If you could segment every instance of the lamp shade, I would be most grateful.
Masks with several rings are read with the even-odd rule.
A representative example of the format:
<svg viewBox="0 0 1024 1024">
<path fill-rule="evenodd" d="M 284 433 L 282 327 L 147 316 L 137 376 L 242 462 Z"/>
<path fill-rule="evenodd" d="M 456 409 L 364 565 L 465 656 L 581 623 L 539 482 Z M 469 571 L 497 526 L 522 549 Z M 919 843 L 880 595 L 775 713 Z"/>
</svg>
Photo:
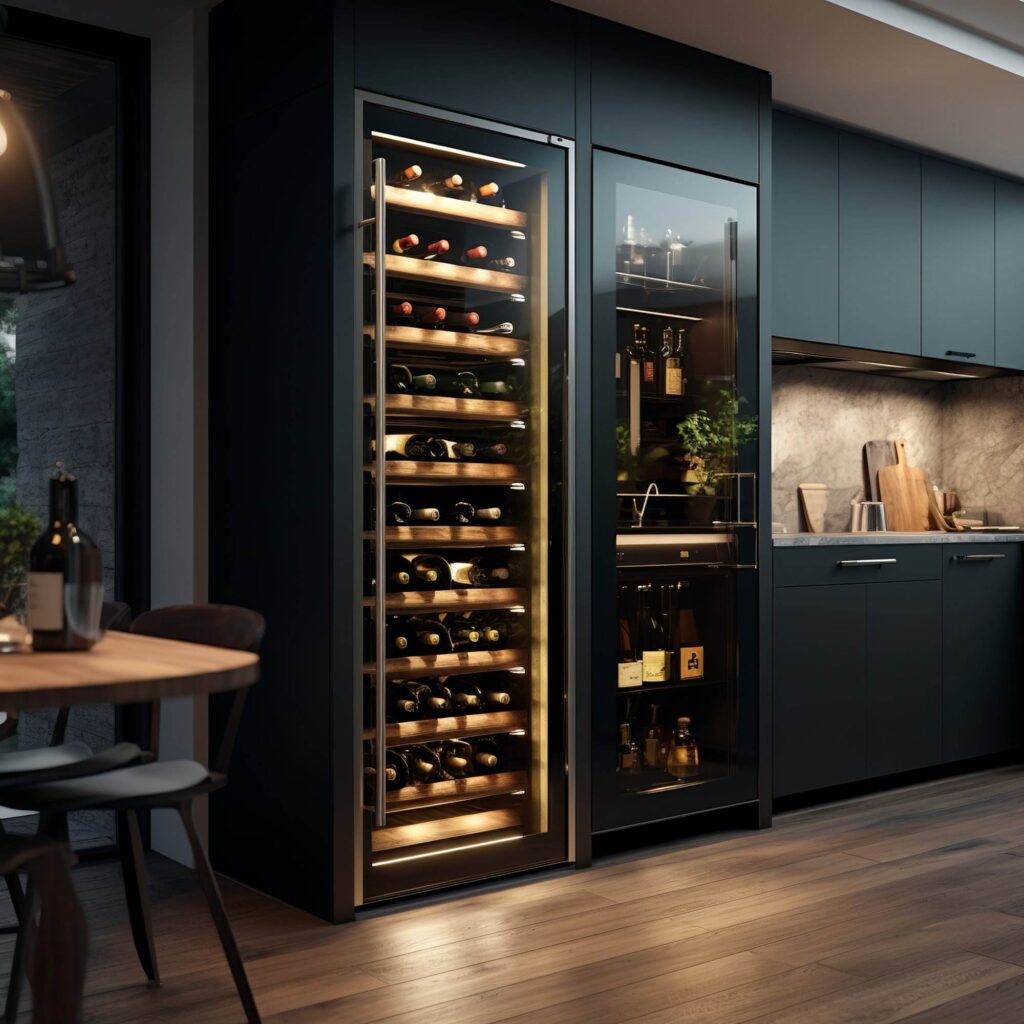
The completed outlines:
<svg viewBox="0 0 1024 1024">
<path fill-rule="evenodd" d="M 68 285 L 74 281 L 74 273 L 66 264 L 48 175 L 41 154 L 28 124 L 9 93 L 0 88 L 0 293 L 25 292 Z"/>
</svg>

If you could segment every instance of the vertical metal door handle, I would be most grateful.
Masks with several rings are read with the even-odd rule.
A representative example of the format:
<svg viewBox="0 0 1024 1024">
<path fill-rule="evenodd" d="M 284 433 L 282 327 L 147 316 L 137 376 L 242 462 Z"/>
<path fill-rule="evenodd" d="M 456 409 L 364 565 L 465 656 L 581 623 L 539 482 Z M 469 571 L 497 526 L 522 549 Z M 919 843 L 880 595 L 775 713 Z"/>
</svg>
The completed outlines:
<svg viewBox="0 0 1024 1024">
<path fill-rule="evenodd" d="M 386 203 L 385 198 L 387 177 L 386 162 L 382 157 L 373 160 L 375 187 L 375 313 L 374 348 L 376 377 L 374 410 L 375 422 L 375 637 L 376 642 L 375 705 L 375 751 L 376 773 L 374 792 L 374 819 L 376 828 L 386 825 L 386 647 L 385 623 L 386 611 L 386 407 L 386 351 L 385 332 L 386 310 Z"/>
</svg>

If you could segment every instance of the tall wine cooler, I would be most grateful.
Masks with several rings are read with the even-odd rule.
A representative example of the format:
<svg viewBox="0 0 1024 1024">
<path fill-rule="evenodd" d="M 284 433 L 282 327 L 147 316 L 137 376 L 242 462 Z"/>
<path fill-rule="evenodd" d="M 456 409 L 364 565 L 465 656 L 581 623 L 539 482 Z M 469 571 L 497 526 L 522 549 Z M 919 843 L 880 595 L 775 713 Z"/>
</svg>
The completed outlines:
<svg viewBox="0 0 1024 1024">
<path fill-rule="evenodd" d="M 359 95 L 362 219 L 357 231 L 361 266 L 362 322 L 363 495 L 363 674 L 356 704 L 358 904 L 567 860 L 567 703 L 565 517 L 569 230 L 568 193 L 572 146 L 558 139 Z"/>
<path fill-rule="evenodd" d="M 594 534 L 593 825 L 597 834 L 757 801 L 757 338 L 757 189 L 751 186 L 600 151 L 594 164 Z"/>
</svg>

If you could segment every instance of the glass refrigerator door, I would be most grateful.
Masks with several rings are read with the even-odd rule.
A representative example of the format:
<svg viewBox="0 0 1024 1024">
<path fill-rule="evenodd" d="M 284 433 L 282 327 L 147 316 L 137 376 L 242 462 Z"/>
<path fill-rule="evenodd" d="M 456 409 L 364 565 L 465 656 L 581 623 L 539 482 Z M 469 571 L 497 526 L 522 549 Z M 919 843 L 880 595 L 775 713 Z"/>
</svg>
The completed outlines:
<svg viewBox="0 0 1024 1024">
<path fill-rule="evenodd" d="M 561 860 L 566 858 L 564 582 L 562 406 L 567 336 L 567 147 L 367 102 L 363 107 L 364 407 L 365 441 L 365 622 L 362 709 L 362 903 Z"/>
<path fill-rule="evenodd" d="M 752 187 L 611 154 L 595 154 L 595 502 L 595 535 L 599 550 L 595 634 L 605 646 L 595 657 L 594 826 L 603 831 L 755 799 L 756 655 L 756 360 L 756 190 Z"/>
</svg>

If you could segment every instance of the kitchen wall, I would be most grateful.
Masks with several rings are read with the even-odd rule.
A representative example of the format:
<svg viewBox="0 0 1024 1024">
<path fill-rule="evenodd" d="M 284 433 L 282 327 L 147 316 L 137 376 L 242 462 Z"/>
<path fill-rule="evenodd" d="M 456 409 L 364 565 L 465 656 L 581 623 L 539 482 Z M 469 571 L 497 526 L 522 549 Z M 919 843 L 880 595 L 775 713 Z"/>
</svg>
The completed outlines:
<svg viewBox="0 0 1024 1024">
<path fill-rule="evenodd" d="M 828 532 L 849 529 L 850 501 L 864 496 L 863 445 L 866 440 L 905 437 L 911 464 L 926 469 L 932 482 L 957 491 L 965 505 L 987 507 L 991 522 L 1024 525 L 1024 437 L 1020 430 L 1024 408 L 1024 376 L 954 383 L 936 383 L 800 367 L 779 366 L 773 369 L 772 447 L 773 522 L 791 533 L 804 529 L 798 509 L 797 486 L 802 483 L 822 483 L 830 488 L 826 522 Z"/>
</svg>

